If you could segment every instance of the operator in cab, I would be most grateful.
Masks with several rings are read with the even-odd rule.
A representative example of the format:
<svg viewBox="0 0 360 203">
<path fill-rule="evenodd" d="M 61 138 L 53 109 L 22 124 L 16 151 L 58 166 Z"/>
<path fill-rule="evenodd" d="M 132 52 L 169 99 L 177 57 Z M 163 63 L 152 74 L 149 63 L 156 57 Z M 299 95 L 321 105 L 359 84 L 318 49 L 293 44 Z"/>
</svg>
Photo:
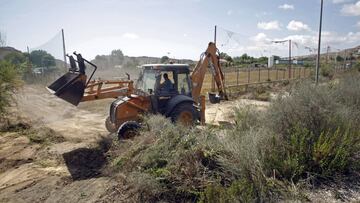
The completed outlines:
<svg viewBox="0 0 360 203">
<path fill-rule="evenodd" d="M 174 84 L 172 82 L 168 77 L 168 74 L 166 73 L 163 74 L 164 81 L 160 86 L 163 90 L 168 91 L 172 90 L 174 88 Z"/>
</svg>

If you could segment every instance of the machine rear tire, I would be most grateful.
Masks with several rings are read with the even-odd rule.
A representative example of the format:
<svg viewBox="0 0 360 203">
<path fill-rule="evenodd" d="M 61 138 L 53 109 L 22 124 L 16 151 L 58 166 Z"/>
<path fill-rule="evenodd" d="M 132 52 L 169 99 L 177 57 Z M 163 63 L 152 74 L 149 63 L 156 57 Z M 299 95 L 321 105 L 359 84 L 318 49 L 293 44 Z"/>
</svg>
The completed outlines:
<svg viewBox="0 0 360 203">
<path fill-rule="evenodd" d="M 113 127 L 111 120 L 110 122 L 110 117 L 107 117 L 105 121 L 105 126 L 107 130 L 111 133 L 112 133 L 116 132 L 116 128 L 114 128 L 114 125 Z"/>
<path fill-rule="evenodd" d="M 188 102 L 187 102 L 177 105 L 170 115 L 172 122 L 180 123 L 186 126 L 188 126 L 192 125 L 196 122 L 197 118 L 197 112 L 195 108 L 192 103 Z"/>
<path fill-rule="evenodd" d="M 139 130 L 141 127 L 139 123 L 135 121 L 126 121 L 120 126 L 117 132 L 119 141 L 120 140 L 123 139 L 127 139 L 137 136 L 139 132 Z"/>
</svg>

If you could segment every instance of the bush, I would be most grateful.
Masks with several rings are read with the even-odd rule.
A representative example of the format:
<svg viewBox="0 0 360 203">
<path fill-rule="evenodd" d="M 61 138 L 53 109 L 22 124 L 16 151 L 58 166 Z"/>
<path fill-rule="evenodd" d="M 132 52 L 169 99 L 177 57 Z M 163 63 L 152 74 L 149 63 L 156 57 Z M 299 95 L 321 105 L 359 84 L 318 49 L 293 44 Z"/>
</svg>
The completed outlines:
<svg viewBox="0 0 360 203">
<path fill-rule="evenodd" d="M 327 64 L 322 64 L 320 68 L 320 74 L 325 77 L 332 79 L 334 75 L 334 69 L 331 65 Z"/>
<path fill-rule="evenodd" d="M 360 72 L 360 61 L 359 61 L 355 64 L 355 68 Z"/>
<path fill-rule="evenodd" d="M 7 111 L 6 110 L 7 107 L 11 106 L 11 105 L 14 101 L 13 99 L 13 95 L 16 91 L 20 85 L 20 81 L 19 74 L 15 66 L 7 62 L 1 61 L 0 62 L 0 119 L 3 118 Z"/>
<path fill-rule="evenodd" d="M 277 142 L 273 142 L 270 144 L 274 150 L 268 152 L 264 162 L 265 168 L 270 168 L 276 171 L 279 178 L 294 181 L 296 182 L 302 178 L 307 178 L 308 174 L 310 174 L 315 177 L 332 177 L 338 174 L 344 174 L 352 170 L 357 170 L 359 162 L 355 160 L 360 148 L 359 141 L 359 132 L 352 132 L 348 130 L 344 131 L 339 129 L 334 132 L 332 131 L 324 132 L 317 136 L 304 129 L 299 128 L 294 130 L 287 140 L 283 140 L 277 139 Z"/>
<path fill-rule="evenodd" d="M 358 126 L 360 115 L 359 105 L 360 91 L 358 87 L 360 82 L 356 77 L 342 79 L 337 83 L 331 85 L 315 86 L 308 82 L 298 84 L 289 95 L 281 95 L 269 108 L 265 115 L 257 110 L 247 107 L 238 108 L 235 112 L 235 128 L 227 131 L 225 137 L 219 140 L 223 150 L 217 157 L 227 178 L 231 180 L 229 185 L 215 185 L 204 191 L 203 198 L 216 197 L 215 201 L 222 202 L 224 197 L 235 197 L 228 193 L 228 189 L 239 180 L 246 180 L 243 184 L 247 184 L 249 188 L 253 188 L 252 192 L 245 192 L 236 196 L 237 200 L 247 197 L 247 201 L 271 201 L 282 195 L 288 195 L 287 182 L 297 182 L 310 176 L 317 178 L 321 177 L 332 178 L 359 169 L 360 162 L 358 158 L 360 150 L 360 126 Z M 290 198 L 299 198 L 294 194 L 290 193 Z"/>
<path fill-rule="evenodd" d="M 145 119 L 145 123 L 149 128 L 142 131 L 140 136 L 135 139 L 128 151 L 114 157 L 113 166 L 118 170 L 131 173 L 136 172 L 143 175 L 138 177 L 149 177 L 156 181 L 160 188 L 151 193 L 149 199 L 156 199 L 161 196 L 162 199 L 166 199 L 171 202 L 181 199 L 191 201 L 199 198 L 201 192 L 212 179 L 213 174 L 217 172 L 217 164 L 214 160 L 218 150 L 216 146 L 215 137 L 211 130 L 207 129 L 203 131 L 196 128 L 186 128 L 174 124 L 169 120 L 160 115 L 155 115 Z M 144 181 L 137 180 L 131 182 L 140 183 Z"/>
<path fill-rule="evenodd" d="M 276 134 L 277 142 L 274 142 L 272 148 L 277 149 L 272 151 L 266 159 L 267 167 L 275 169 L 284 178 L 291 180 L 298 180 L 310 173 L 316 176 L 332 176 L 338 174 L 343 174 L 355 169 L 359 164 L 359 160 L 355 159 L 360 150 L 360 126 L 358 126 L 360 115 L 359 102 L 360 94 L 358 77 L 351 76 L 346 78 L 341 79 L 339 83 L 330 85 L 317 86 L 307 83 L 301 84 L 288 96 L 279 97 L 270 107 L 266 117 L 268 129 Z"/>
<path fill-rule="evenodd" d="M 235 111 L 235 119 L 236 123 L 234 129 L 228 130 L 224 138 L 217 140 L 221 143 L 222 153 L 218 154 L 217 159 L 221 166 L 226 177 L 231 180 L 229 184 L 224 187 L 225 196 L 230 197 L 247 202 L 250 201 L 271 201 L 282 195 L 286 190 L 283 184 L 273 178 L 273 168 L 267 168 L 266 166 L 267 156 L 273 153 L 275 140 L 275 135 L 264 126 L 264 113 L 250 106 L 245 107 L 238 107 Z M 229 189 L 233 194 L 229 195 Z M 243 189 L 247 187 L 247 191 Z"/>
</svg>

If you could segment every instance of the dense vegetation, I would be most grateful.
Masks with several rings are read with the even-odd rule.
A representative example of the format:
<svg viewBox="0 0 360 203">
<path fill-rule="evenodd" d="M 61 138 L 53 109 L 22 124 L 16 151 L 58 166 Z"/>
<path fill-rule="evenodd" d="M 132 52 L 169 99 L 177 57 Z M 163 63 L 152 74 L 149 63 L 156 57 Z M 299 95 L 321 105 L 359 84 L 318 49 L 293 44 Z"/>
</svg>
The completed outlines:
<svg viewBox="0 0 360 203">
<path fill-rule="evenodd" d="M 7 107 L 11 106 L 11 105 L 14 101 L 13 96 L 16 90 L 17 90 L 21 83 L 20 76 L 20 72 L 18 68 L 14 65 L 9 62 L 5 61 L 0 61 L 0 122 L 4 117 L 7 111 Z"/>
<path fill-rule="evenodd" d="M 265 112 L 249 107 L 239 107 L 235 109 L 235 124 L 227 128 L 209 127 L 200 129 L 195 127 L 190 129 L 175 125 L 161 116 L 152 116 L 147 122 L 148 129 L 141 132 L 141 136 L 137 137 L 130 146 L 123 147 L 124 143 L 115 144 L 110 152 L 112 158 L 113 170 L 124 173 L 130 177 L 130 183 L 137 189 L 139 201 L 156 201 L 160 200 L 175 201 L 221 202 L 252 201 L 258 202 L 284 200 L 304 200 L 304 196 L 296 189 L 302 182 L 310 180 L 314 182 L 330 181 L 340 178 L 344 175 L 349 175 L 360 169 L 360 88 L 360 77 L 357 73 L 330 84 L 315 86 L 311 83 L 306 82 L 296 85 L 288 95 L 280 95 Z"/>
</svg>

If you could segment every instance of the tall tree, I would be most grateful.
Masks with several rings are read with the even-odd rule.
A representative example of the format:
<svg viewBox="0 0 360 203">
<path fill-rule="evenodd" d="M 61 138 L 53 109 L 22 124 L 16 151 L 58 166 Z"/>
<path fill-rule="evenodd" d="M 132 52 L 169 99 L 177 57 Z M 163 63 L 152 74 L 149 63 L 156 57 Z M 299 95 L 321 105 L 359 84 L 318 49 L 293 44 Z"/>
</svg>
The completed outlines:
<svg viewBox="0 0 360 203">
<path fill-rule="evenodd" d="M 228 53 L 222 52 L 221 51 L 220 56 L 221 59 L 225 59 L 226 61 L 232 63 L 230 62 L 234 62 L 233 61 L 232 57 L 227 54 Z"/>
<path fill-rule="evenodd" d="M 42 59 L 42 64 L 46 67 L 55 66 L 55 58 L 49 54 L 45 55 L 44 55 Z"/>
<path fill-rule="evenodd" d="M 336 60 L 339 62 L 344 61 L 344 58 L 338 55 L 337 57 L 336 55 Z"/>
<path fill-rule="evenodd" d="M 113 65 L 118 65 L 122 64 L 124 60 L 124 56 L 123 52 L 119 49 L 114 50 L 112 51 L 110 57 L 111 55 L 111 59 L 110 59 Z"/>
<path fill-rule="evenodd" d="M 55 64 L 55 58 L 51 55 L 45 51 L 43 50 L 35 50 L 30 53 L 30 60 L 32 64 L 38 67 L 47 67 L 54 66 Z"/>
</svg>

